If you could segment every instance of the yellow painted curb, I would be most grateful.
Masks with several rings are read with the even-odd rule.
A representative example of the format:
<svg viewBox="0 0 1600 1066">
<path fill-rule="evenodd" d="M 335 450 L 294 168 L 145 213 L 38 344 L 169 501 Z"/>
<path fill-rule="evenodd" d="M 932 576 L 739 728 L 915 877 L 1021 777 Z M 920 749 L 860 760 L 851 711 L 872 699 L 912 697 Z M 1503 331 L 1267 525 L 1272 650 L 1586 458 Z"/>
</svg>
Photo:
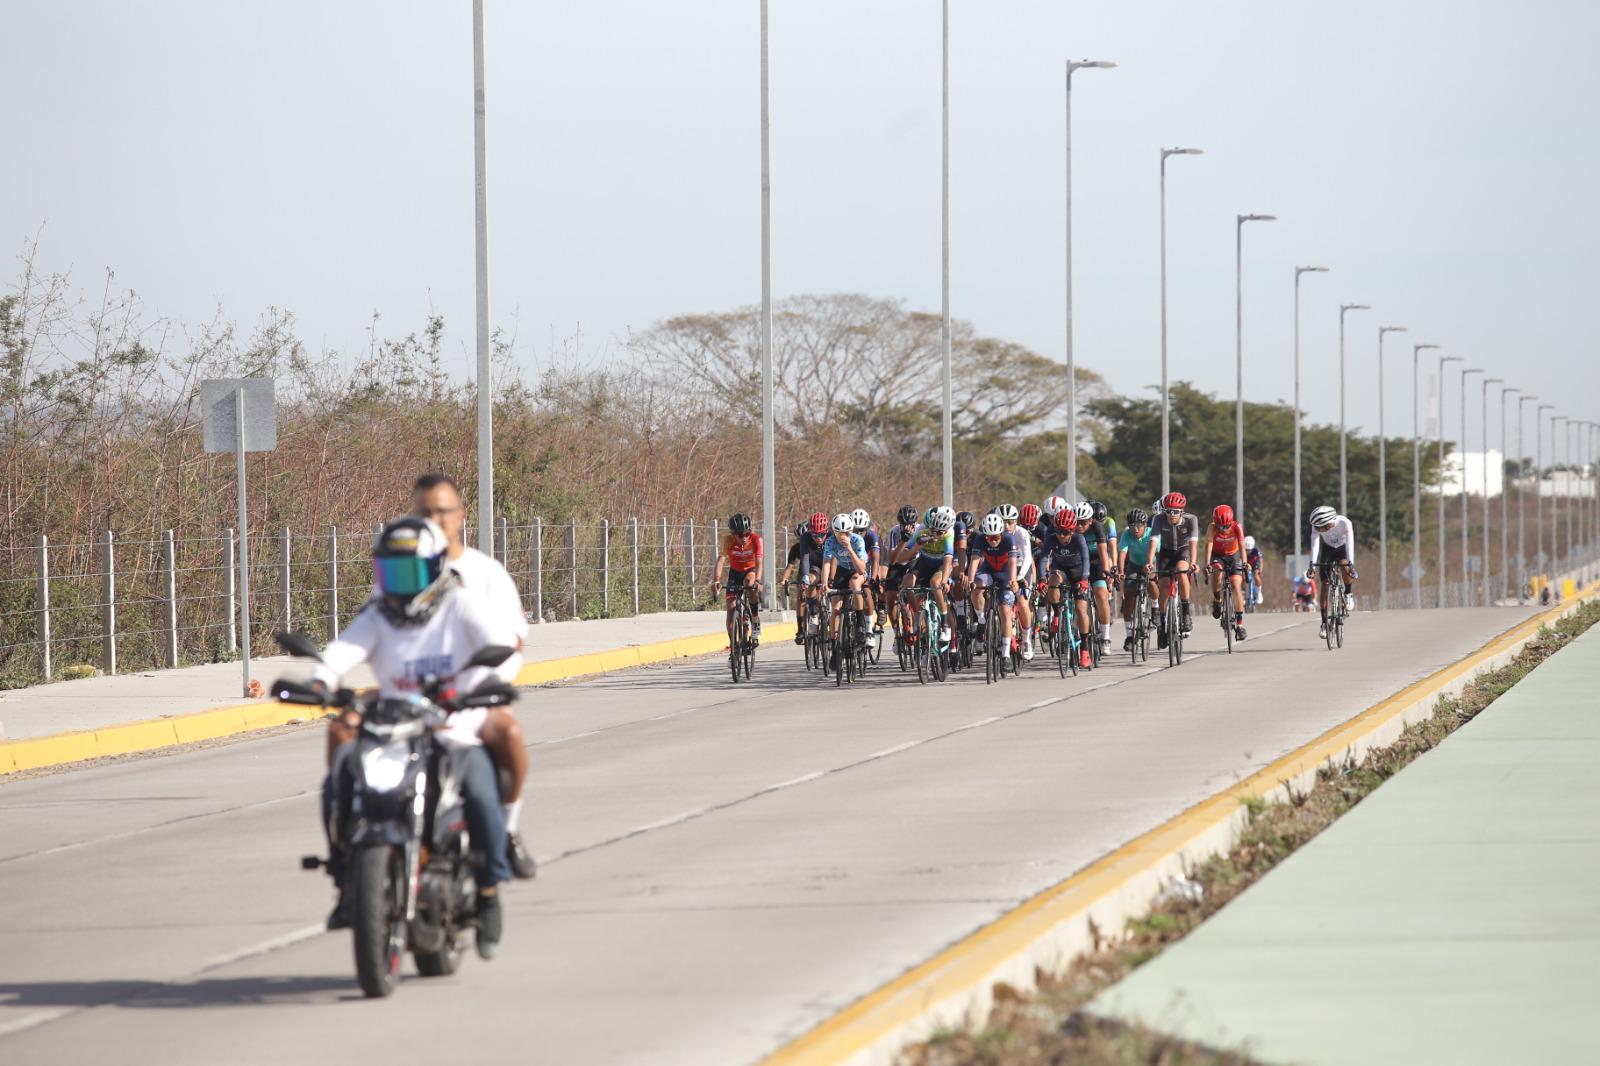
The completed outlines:
<svg viewBox="0 0 1600 1066">
<path fill-rule="evenodd" d="M 0 776 L 19 771 L 44 768 L 101 757 L 134 753 L 276 727 L 317 714 L 312 708 L 267 702 L 252 702 L 167 718 L 161 718 L 101 728 L 0 743 Z M 531 663 L 522 666 L 515 683 L 526 686 L 615 671 L 647 664 L 714 653 L 727 648 L 726 634 L 717 632 Z M 795 623 L 772 623 L 763 632 L 770 639 L 792 638 Z"/>
<path fill-rule="evenodd" d="M 1029 899 L 922 964 L 863 997 L 762 1060 L 763 1066 L 808 1066 L 843 1063 L 876 1048 L 936 1008 L 979 987 L 1005 965 L 1064 923 L 1083 921 L 1094 906 L 1117 896 L 1136 878 L 1161 868 L 1208 834 L 1217 832 L 1240 814 L 1242 798 L 1270 794 L 1284 783 L 1339 757 L 1412 708 L 1470 674 L 1489 659 L 1513 648 L 1600 590 L 1598 582 L 1576 600 L 1540 613 L 1509 629 L 1473 653 L 1371 707 L 1244 780 L 1216 794 Z"/>
</svg>

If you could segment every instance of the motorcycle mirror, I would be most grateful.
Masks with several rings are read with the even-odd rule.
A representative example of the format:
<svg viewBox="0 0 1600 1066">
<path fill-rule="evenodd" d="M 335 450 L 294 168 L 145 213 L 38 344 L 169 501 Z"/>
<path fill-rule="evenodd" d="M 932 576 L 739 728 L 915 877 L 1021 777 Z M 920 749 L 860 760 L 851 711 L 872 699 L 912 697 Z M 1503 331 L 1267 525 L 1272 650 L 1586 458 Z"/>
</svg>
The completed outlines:
<svg viewBox="0 0 1600 1066">
<path fill-rule="evenodd" d="M 294 656 L 313 659 L 321 661 L 320 651 L 314 641 L 303 633 L 287 632 L 277 632 L 275 636 L 276 641 L 283 650 Z"/>
<path fill-rule="evenodd" d="M 507 705 L 515 701 L 517 694 L 514 688 L 497 679 L 489 679 L 469 693 L 457 700 L 457 705 L 462 708 L 475 708 Z"/>
<path fill-rule="evenodd" d="M 319 706 L 325 705 L 326 693 L 304 682 L 291 679 L 280 679 L 273 682 L 270 691 L 273 698 L 280 702 L 296 704 Z"/>
<path fill-rule="evenodd" d="M 487 645 L 476 652 L 467 663 L 465 667 L 485 667 L 494 668 L 500 666 L 515 654 L 515 649 L 507 646 Z"/>
</svg>

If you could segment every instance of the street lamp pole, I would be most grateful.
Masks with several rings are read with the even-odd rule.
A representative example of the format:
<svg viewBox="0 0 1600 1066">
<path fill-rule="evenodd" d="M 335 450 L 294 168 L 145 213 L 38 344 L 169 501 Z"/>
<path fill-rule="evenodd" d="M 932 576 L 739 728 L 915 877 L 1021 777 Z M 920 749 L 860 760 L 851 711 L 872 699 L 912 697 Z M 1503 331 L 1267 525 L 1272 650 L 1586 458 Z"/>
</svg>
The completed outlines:
<svg viewBox="0 0 1600 1066">
<path fill-rule="evenodd" d="M 1567 553 L 1561 552 L 1561 511 L 1568 509 L 1563 506 L 1563 498 L 1568 490 L 1566 475 L 1567 471 L 1563 470 L 1562 495 L 1557 495 L 1554 468 L 1552 472 L 1551 543 L 1552 575 L 1558 578 L 1567 569 L 1570 553 L 1570 538 Z M 1556 422 L 1571 424 L 1569 416 L 1553 416 L 1551 420 L 1551 460 L 1553 469 L 1557 462 L 1558 438 L 1562 453 L 1562 462 L 1567 466 L 1566 432 L 1557 437 Z"/>
<path fill-rule="evenodd" d="M 768 0 L 762 0 L 760 11 L 760 108 L 761 325 L 762 425 L 762 536 L 766 549 L 763 556 L 762 581 L 767 609 L 776 608 L 775 587 L 776 545 L 775 438 L 772 292 L 771 277 L 771 217 Z"/>
<path fill-rule="evenodd" d="M 1079 69 L 1110 69 L 1116 66 L 1115 62 L 1101 61 L 1069 61 L 1065 68 L 1065 167 L 1066 247 L 1066 338 L 1065 345 L 1068 383 L 1068 468 L 1067 473 L 1068 497 L 1078 500 L 1077 477 L 1078 438 L 1076 426 L 1076 394 L 1074 344 L 1072 212 L 1072 113 L 1071 104 L 1072 76 Z"/>
<path fill-rule="evenodd" d="M 1345 340 L 1346 324 L 1345 319 L 1348 312 L 1355 310 L 1371 310 L 1370 305 L 1354 304 L 1341 305 L 1339 320 L 1339 396 L 1340 418 L 1340 513 L 1348 514 L 1347 430 L 1346 417 L 1346 381 Z"/>
<path fill-rule="evenodd" d="M 1489 537 L 1489 492 L 1488 459 L 1489 431 L 1487 420 L 1487 389 L 1492 384 L 1503 384 L 1503 378 L 1486 378 L 1482 382 L 1480 402 L 1480 419 L 1482 446 L 1481 478 L 1482 494 L 1482 516 L 1481 535 L 1482 549 L 1480 569 L 1485 606 L 1492 606 L 1492 601 L 1489 590 L 1490 569 L 1488 565 Z M 1465 422 L 1463 418 L 1463 454 L 1465 451 Z M 1465 512 L 1467 501 L 1463 484 L 1463 508 Z M 1463 605 L 1466 605 L 1466 585 L 1464 581 Z M 1466 523 L 1463 519 L 1463 534 L 1464 538 Z M 1466 558 L 1464 547 L 1463 557 Z M 1466 573 L 1464 564 L 1464 578 Z"/>
<path fill-rule="evenodd" d="M 1506 401 L 1508 397 L 1514 394 L 1520 396 L 1523 390 L 1516 388 L 1502 388 L 1500 400 L 1502 460 L 1502 487 L 1501 528 L 1502 568 L 1501 597 L 1506 598 L 1511 580 L 1509 549 L 1509 504 L 1510 486 L 1505 474 L 1509 452 L 1508 445 Z"/>
<path fill-rule="evenodd" d="M 1525 548 L 1526 487 L 1527 479 L 1525 440 L 1525 404 L 1536 403 L 1538 398 L 1532 394 L 1524 394 L 1519 400 L 1517 407 L 1518 419 L 1518 450 L 1520 476 L 1518 480 L 1518 504 L 1519 508 L 1517 588 L 1517 598 L 1520 603 L 1528 587 L 1528 560 Z M 1537 500 L 1537 481 L 1535 484 Z"/>
<path fill-rule="evenodd" d="M 478 549 L 493 553 L 495 524 L 493 460 L 493 391 L 489 333 L 486 162 L 485 61 L 483 0 L 474 0 L 472 9 L 474 89 L 475 286 L 476 372 Z"/>
<path fill-rule="evenodd" d="M 1170 462 L 1170 398 L 1168 364 L 1167 252 L 1166 170 L 1168 158 L 1175 155 L 1202 155 L 1204 150 L 1196 148 L 1161 148 L 1160 153 L 1160 295 L 1161 353 L 1162 485 L 1163 496 L 1171 491 Z"/>
<path fill-rule="evenodd" d="M 1536 547 L 1535 566 L 1542 578 L 1546 577 L 1546 562 L 1543 539 L 1543 525 L 1542 482 L 1543 458 L 1542 446 L 1543 438 L 1544 412 L 1554 410 L 1554 404 L 1539 404 L 1536 410 L 1535 489 Z"/>
<path fill-rule="evenodd" d="M 1245 223 L 1256 221 L 1276 221 L 1276 216 L 1268 214 L 1241 214 L 1236 216 L 1236 488 L 1235 509 L 1236 519 L 1243 521 L 1244 512 L 1244 416 L 1242 342 L 1242 228 Z"/>
<path fill-rule="evenodd" d="M 1413 592 L 1413 606 L 1420 609 L 1422 605 L 1420 554 L 1420 418 L 1419 377 L 1420 351 L 1440 348 L 1435 344 L 1418 344 L 1414 346 L 1413 373 L 1413 510 L 1412 561 L 1411 581 Z"/>
<path fill-rule="evenodd" d="M 1468 536 L 1468 516 L 1465 459 L 1467 440 L 1466 416 L 1467 408 L 1466 399 L 1467 375 L 1485 373 L 1481 368 L 1462 369 L 1460 380 L 1461 410 L 1460 433 L 1460 484 L 1459 493 L 1461 517 L 1462 577 L 1460 606 L 1467 606 L 1466 590 L 1468 581 L 1467 564 Z M 1441 457 L 1440 507 L 1441 511 L 1440 531 L 1441 587 L 1441 606 L 1443 601 L 1444 587 L 1444 562 L 1443 539 L 1444 535 L 1442 461 Z M 1443 399 L 1442 383 L 1443 376 L 1441 366 L 1440 423 L 1442 431 Z"/>
<path fill-rule="evenodd" d="M 949 0 L 942 0 L 942 191 L 941 217 L 942 253 L 942 365 L 943 373 L 942 418 L 943 502 L 945 506 L 953 506 L 953 397 L 950 300 L 950 233 L 949 94 L 950 69 L 949 58 Z"/>
<path fill-rule="evenodd" d="M 1379 528 L 1380 546 L 1380 610 L 1388 607 L 1388 566 L 1387 543 L 1388 514 L 1387 509 L 1386 474 L 1385 401 L 1383 347 L 1385 335 L 1391 332 L 1405 332 L 1409 327 L 1382 326 L 1378 331 L 1378 398 L 1379 402 L 1378 431 Z"/>
<path fill-rule="evenodd" d="M 1294 538 L 1294 553 L 1296 572 L 1302 567 L 1301 544 L 1303 519 L 1302 486 L 1302 426 L 1300 392 L 1301 370 L 1300 337 L 1300 280 L 1303 273 L 1328 272 L 1328 268 L 1315 266 L 1296 266 L 1294 277 L 1294 382 L 1293 397 L 1294 437 L 1294 504 L 1293 508 Z"/>
</svg>

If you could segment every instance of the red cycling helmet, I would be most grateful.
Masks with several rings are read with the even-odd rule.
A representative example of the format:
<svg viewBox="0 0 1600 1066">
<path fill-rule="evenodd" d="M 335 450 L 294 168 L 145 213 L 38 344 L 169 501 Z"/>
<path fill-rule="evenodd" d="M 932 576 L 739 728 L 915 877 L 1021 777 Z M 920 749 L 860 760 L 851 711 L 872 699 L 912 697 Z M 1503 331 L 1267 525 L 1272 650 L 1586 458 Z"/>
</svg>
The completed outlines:
<svg viewBox="0 0 1600 1066">
<path fill-rule="evenodd" d="M 1073 532 L 1077 526 L 1077 519 L 1074 510 L 1070 507 L 1064 507 L 1053 516 L 1054 525 L 1056 529 L 1063 532 Z"/>
<path fill-rule="evenodd" d="M 1040 519 L 1040 508 L 1036 505 L 1030 503 L 1023 506 L 1020 511 L 1020 523 L 1026 527 L 1032 527 L 1037 525 Z"/>
<path fill-rule="evenodd" d="M 1232 524 L 1234 520 L 1234 513 L 1232 507 L 1226 504 L 1222 504 L 1215 507 L 1213 511 L 1213 519 L 1214 523 L 1224 526 L 1228 526 Z"/>
<path fill-rule="evenodd" d="M 829 529 L 829 518 L 824 512 L 818 512 L 811 515 L 807 523 L 807 527 L 810 532 L 817 535 L 822 535 L 828 533 Z"/>
<path fill-rule="evenodd" d="M 1186 497 L 1180 492 L 1170 492 L 1163 500 L 1163 508 L 1167 511 L 1181 511 L 1185 509 L 1187 502 Z"/>
</svg>

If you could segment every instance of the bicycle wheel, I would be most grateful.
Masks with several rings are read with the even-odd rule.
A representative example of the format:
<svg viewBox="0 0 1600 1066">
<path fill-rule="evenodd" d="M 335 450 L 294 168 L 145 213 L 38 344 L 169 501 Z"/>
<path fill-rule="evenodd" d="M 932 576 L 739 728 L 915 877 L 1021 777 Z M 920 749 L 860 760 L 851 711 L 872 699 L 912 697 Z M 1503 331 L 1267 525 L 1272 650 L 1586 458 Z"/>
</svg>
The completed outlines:
<svg viewBox="0 0 1600 1066">
<path fill-rule="evenodd" d="M 1221 621 L 1224 632 L 1227 652 L 1231 655 L 1234 642 L 1234 625 L 1233 604 L 1231 594 L 1231 589 L 1224 587 Z"/>
<path fill-rule="evenodd" d="M 1175 593 L 1169 595 L 1167 606 L 1163 614 L 1163 624 L 1166 635 L 1166 640 L 1169 657 L 1169 668 L 1178 665 L 1179 615 Z"/>
<path fill-rule="evenodd" d="M 747 605 L 744 611 L 744 630 L 741 659 L 743 676 L 746 681 L 750 680 L 752 669 L 755 646 L 752 634 L 752 627 L 753 621 Z"/>
<path fill-rule="evenodd" d="M 911 631 L 908 637 L 909 644 L 908 653 L 914 664 L 919 684 L 926 684 L 929 663 L 925 657 L 925 651 L 927 647 L 926 613 L 919 605 L 909 617 Z"/>
<path fill-rule="evenodd" d="M 742 626 L 743 616 L 742 611 L 736 608 L 733 619 L 727 630 L 729 649 L 729 659 L 733 682 L 738 683 L 741 679 Z"/>
</svg>

